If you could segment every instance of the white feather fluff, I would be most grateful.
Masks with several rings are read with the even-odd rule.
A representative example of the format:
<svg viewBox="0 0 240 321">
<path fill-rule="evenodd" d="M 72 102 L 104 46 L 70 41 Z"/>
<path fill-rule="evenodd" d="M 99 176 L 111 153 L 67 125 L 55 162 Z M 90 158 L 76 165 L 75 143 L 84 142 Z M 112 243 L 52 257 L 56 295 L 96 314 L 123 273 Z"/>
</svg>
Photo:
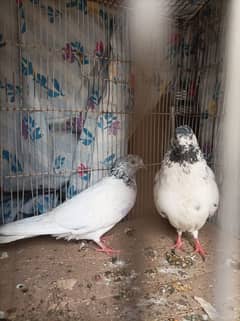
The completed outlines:
<svg viewBox="0 0 240 321">
<path fill-rule="evenodd" d="M 217 209 L 219 197 L 218 190 L 212 170 L 206 164 L 205 160 L 203 160 L 194 164 L 190 164 L 185 169 L 177 163 L 173 164 L 171 167 L 163 166 L 157 174 L 155 178 L 154 195 L 155 204 L 158 211 L 161 215 L 167 217 L 171 224 L 178 230 L 183 232 L 187 231 L 192 232 L 201 228 L 205 223 L 208 217 L 213 215 Z"/>
<path fill-rule="evenodd" d="M 191 129 L 186 127 L 186 135 L 181 133 L 176 139 L 176 154 L 172 156 L 176 158 L 171 161 L 171 152 L 174 147 L 166 154 L 160 170 L 155 176 L 154 185 L 154 201 L 159 214 L 168 219 L 171 224 L 180 232 L 192 232 L 197 231 L 205 224 L 206 220 L 216 212 L 219 201 L 219 194 L 213 171 L 208 166 L 200 151 L 196 138 Z M 193 162 L 192 158 L 188 160 L 183 154 L 188 152 L 190 156 L 195 158 Z M 179 130 L 184 132 L 184 126 Z M 188 151 L 192 148 L 191 152 Z"/>
<path fill-rule="evenodd" d="M 129 155 L 126 162 L 120 163 L 119 167 L 119 171 L 114 172 L 112 176 L 105 177 L 101 181 L 67 201 L 48 213 L 7 224 L 0 227 L 0 243 L 8 243 L 20 239 L 33 237 L 41 235 L 51 235 L 57 238 L 64 238 L 68 240 L 75 239 L 87 239 L 92 240 L 99 244 L 101 236 L 109 230 L 117 223 L 126 216 L 135 204 L 137 191 L 134 178 L 136 172 L 143 164 L 142 160 L 138 157 L 133 155 Z M 115 177 L 120 171 L 121 177 Z M 132 182 L 128 184 L 130 178 Z M 127 174 L 124 177 L 123 173 Z"/>
</svg>

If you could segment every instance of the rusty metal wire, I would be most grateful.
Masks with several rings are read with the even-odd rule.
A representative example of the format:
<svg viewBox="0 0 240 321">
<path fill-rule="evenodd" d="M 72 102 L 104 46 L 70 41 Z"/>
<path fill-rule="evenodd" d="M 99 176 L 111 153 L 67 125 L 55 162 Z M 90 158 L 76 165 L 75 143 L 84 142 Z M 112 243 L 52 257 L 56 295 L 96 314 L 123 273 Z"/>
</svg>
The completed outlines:
<svg viewBox="0 0 240 321">
<path fill-rule="evenodd" d="M 208 161 L 211 166 L 219 166 L 215 160 L 213 148 L 218 126 L 218 113 L 221 108 L 222 98 L 216 102 L 218 110 L 209 113 L 208 108 L 210 91 L 209 84 L 213 79 L 220 80 L 222 72 L 221 63 L 221 58 L 219 54 L 221 44 L 218 37 L 212 38 L 211 31 L 216 35 L 221 32 L 221 17 L 218 9 L 209 21 L 202 14 L 208 4 L 206 0 L 196 1 L 196 6 L 190 6 L 188 1 L 175 1 L 168 2 L 167 11 L 162 13 L 168 15 L 174 23 L 169 25 L 166 30 L 167 40 L 156 54 L 160 54 L 167 61 L 161 67 L 154 66 L 155 72 L 150 78 L 148 86 L 153 89 L 147 98 L 148 104 L 148 111 L 142 118 L 138 119 L 139 111 L 137 104 L 131 110 L 124 110 L 124 96 L 116 103 L 110 96 L 107 105 L 100 104 L 99 109 L 88 111 L 89 114 L 98 115 L 114 112 L 122 120 L 128 119 L 128 127 L 124 135 L 129 147 L 127 152 L 141 155 L 149 170 L 139 173 L 138 182 L 139 189 L 137 203 L 132 215 L 144 215 L 150 211 L 154 212 L 152 193 L 153 178 L 160 165 L 168 146 L 175 126 L 186 123 L 193 127 L 202 148 L 206 148 L 205 141 L 210 142 L 209 150 L 203 150 L 210 157 Z M 12 104 L 8 105 L 7 89 L 5 93 L 5 100 L 0 106 L 0 118 L 7 114 L 10 119 L 14 119 L 15 123 L 14 129 L 16 154 L 23 149 L 20 143 L 18 146 L 17 139 L 18 135 L 22 135 L 22 130 L 17 122 L 17 117 L 27 113 L 28 117 L 33 113 L 45 113 L 47 117 L 54 117 L 61 120 L 52 125 L 52 133 L 48 132 L 48 137 L 56 138 L 62 130 L 66 130 L 66 121 L 62 122 L 62 117 L 67 113 L 71 122 L 77 113 L 86 112 L 86 108 L 78 104 L 64 106 L 52 106 L 50 102 L 29 106 L 25 105 L 23 95 L 28 95 L 30 89 L 26 87 L 19 100 Z M 7 191 L 7 195 L 12 197 L 17 194 L 17 206 L 21 208 L 25 192 L 29 192 L 20 179 L 27 178 L 31 180 L 31 193 L 36 190 L 48 189 L 48 182 L 59 177 L 65 177 L 78 172 L 73 166 L 71 170 L 54 173 L 50 170 L 40 170 L 36 168 L 30 172 L 26 171 L 20 174 L 3 175 L 2 168 L 0 173 L 1 183 L 0 197 L 2 209 L 4 196 L 3 181 L 7 179 L 16 180 L 17 190 Z M 130 40 L 128 21 L 131 16 L 132 6 L 125 1 L 98 1 L 99 9 L 116 5 L 115 15 L 124 26 L 116 32 L 123 43 L 118 49 L 120 56 L 108 54 L 100 58 L 95 57 L 87 50 L 86 55 L 98 61 L 105 60 L 108 64 L 113 63 L 124 64 L 129 67 L 134 65 L 134 61 L 127 51 Z M 33 53 L 42 50 L 43 46 L 36 38 L 31 44 L 12 39 L 8 36 L 6 42 L 9 47 L 18 48 L 20 56 L 23 50 Z M 109 87 L 114 84 L 118 86 L 129 86 L 130 79 L 118 77 L 114 79 L 104 76 L 101 81 L 106 82 Z M 54 43 L 48 49 L 49 59 L 54 65 L 54 55 L 62 51 Z M 103 166 L 93 166 L 93 168 L 84 170 L 87 172 L 107 171 Z M 87 80 L 94 79 L 95 75 L 81 72 L 78 76 Z M 109 150 L 114 150 L 115 140 L 107 140 Z M 186 23 L 178 28 L 175 24 L 181 17 Z M 170 54 L 168 49 L 174 35 L 178 44 L 173 43 Z M 13 72 L 12 83 L 16 84 L 16 76 Z M 198 37 L 193 45 L 193 38 L 196 33 Z M 205 37 L 203 47 L 200 37 Z M 44 97 L 44 93 L 40 92 L 40 100 Z M 72 132 L 72 137 L 76 137 L 77 133 Z M 139 79 L 144 83 L 147 79 Z M 34 82 L 34 92 L 37 84 Z M 67 39 L 67 32 L 63 36 Z M 206 24 L 202 25 L 203 18 Z M 7 79 L 4 82 L 6 89 Z M 187 44 L 192 47 L 187 49 Z M 165 77 L 168 81 L 164 82 Z"/>
</svg>

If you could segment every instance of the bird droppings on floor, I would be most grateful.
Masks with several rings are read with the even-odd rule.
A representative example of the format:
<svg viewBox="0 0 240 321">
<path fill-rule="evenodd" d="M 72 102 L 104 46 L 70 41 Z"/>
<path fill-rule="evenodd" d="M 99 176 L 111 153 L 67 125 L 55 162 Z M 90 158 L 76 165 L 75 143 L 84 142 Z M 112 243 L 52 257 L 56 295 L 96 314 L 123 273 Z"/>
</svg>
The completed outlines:
<svg viewBox="0 0 240 321">
<path fill-rule="evenodd" d="M 175 231 L 164 221 L 160 217 L 143 222 L 130 220 L 120 224 L 111 232 L 111 238 L 107 242 L 115 248 L 121 248 L 120 254 L 112 257 L 95 251 L 96 247 L 92 242 L 79 242 L 84 244 L 81 249 L 79 243 L 75 242 L 57 241 L 49 237 L 38 238 L 24 241 L 0 247 L 0 253 L 8 252 L 8 258 L 1 260 L 0 268 L 0 293 L 5 295 L 0 295 L 0 320 L 15 321 L 90 321 L 98 319 L 104 321 L 122 320 L 131 321 L 194 321 L 212 320 L 205 304 L 205 310 L 201 303 L 209 303 L 209 307 L 214 307 L 214 287 L 216 280 L 215 266 L 216 254 L 214 247 L 217 230 L 211 225 L 207 225 L 201 232 L 201 238 L 209 254 L 204 262 L 199 255 L 194 253 L 191 245 L 186 242 L 185 252 L 171 250 L 175 237 Z M 229 261 L 222 264 L 223 268 L 229 268 L 229 265 L 234 266 L 235 276 L 239 283 L 240 272 L 237 259 L 229 253 Z M 195 298 L 203 299 L 200 303 Z M 236 314 L 240 314 L 236 307 Z"/>
<path fill-rule="evenodd" d="M 70 278 L 72 279 L 59 279 L 56 283 L 58 288 L 61 289 L 68 290 L 72 290 L 75 285 L 78 282 L 76 281 L 78 280 L 74 279 Z"/>
<path fill-rule="evenodd" d="M 166 259 L 170 265 L 174 265 L 183 268 L 187 268 L 193 265 L 195 256 L 189 256 L 177 255 L 174 250 L 170 250 L 172 251 L 166 253 Z"/>
<path fill-rule="evenodd" d="M 130 237 L 134 236 L 134 228 L 132 227 L 128 227 L 124 229 L 124 233 L 128 236 Z"/>
<path fill-rule="evenodd" d="M 79 251 L 80 251 L 84 249 L 86 249 L 87 243 L 83 241 L 81 241 L 79 247 Z"/>
<path fill-rule="evenodd" d="M 144 248 L 144 255 L 148 258 L 155 259 L 157 255 L 157 253 L 151 246 L 149 247 Z"/>
<path fill-rule="evenodd" d="M 20 283 L 16 285 L 16 289 L 18 289 L 22 292 L 24 293 L 28 291 L 28 289 L 26 285 L 21 283 Z"/>
<path fill-rule="evenodd" d="M 8 257 L 8 253 L 6 252 L 2 252 L 0 256 L 0 260 L 7 259 Z"/>
</svg>

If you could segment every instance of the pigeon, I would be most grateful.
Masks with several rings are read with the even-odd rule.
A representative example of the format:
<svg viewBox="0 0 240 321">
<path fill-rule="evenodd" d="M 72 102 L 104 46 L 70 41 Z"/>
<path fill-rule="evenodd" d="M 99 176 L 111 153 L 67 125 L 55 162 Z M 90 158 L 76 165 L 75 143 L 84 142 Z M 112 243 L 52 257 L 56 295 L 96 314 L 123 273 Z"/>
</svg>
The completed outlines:
<svg viewBox="0 0 240 321">
<path fill-rule="evenodd" d="M 95 184 L 57 207 L 49 212 L 40 215 L 5 224 L 0 227 L 0 244 L 12 242 L 21 239 L 30 238 L 42 235 L 50 235 L 58 239 L 63 238 L 67 240 L 92 240 L 99 246 L 98 251 L 104 252 L 110 255 L 116 251 L 106 245 L 103 235 L 112 228 L 127 215 L 134 205 L 136 200 L 137 190 L 135 175 L 139 168 L 143 168 L 144 164 L 142 158 L 136 155 L 128 155 L 117 160 L 111 169 L 109 175 L 105 177 Z"/>
<path fill-rule="evenodd" d="M 198 238 L 198 232 L 206 222 L 208 218 L 214 215 L 218 207 L 219 201 L 219 194 L 218 187 L 215 180 L 215 175 L 208 165 L 201 151 L 196 137 L 192 130 L 189 126 L 186 125 L 175 128 L 175 136 L 172 140 L 171 148 L 165 155 L 160 169 L 157 173 L 154 180 L 154 200 L 157 211 L 162 217 L 167 218 L 172 226 L 177 230 L 178 236 L 174 248 L 178 249 L 182 249 L 183 244 L 182 237 L 182 232 L 187 232 L 191 233 L 194 239 L 195 247 L 195 252 L 199 253 L 204 258 L 206 253 L 201 244 Z"/>
</svg>

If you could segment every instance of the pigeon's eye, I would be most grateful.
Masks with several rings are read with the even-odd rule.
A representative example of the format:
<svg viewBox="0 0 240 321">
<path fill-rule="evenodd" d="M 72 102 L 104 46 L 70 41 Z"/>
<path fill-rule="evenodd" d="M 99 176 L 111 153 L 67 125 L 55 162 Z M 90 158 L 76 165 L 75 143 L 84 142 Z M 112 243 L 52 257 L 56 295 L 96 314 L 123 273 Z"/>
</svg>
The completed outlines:
<svg viewBox="0 0 240 321">
<path fill-rule="evenodd" d="M 133 165 L 135 165 L 135 160 L 131 160 L 131 162 L 129 162 Z"/>
</svg>

